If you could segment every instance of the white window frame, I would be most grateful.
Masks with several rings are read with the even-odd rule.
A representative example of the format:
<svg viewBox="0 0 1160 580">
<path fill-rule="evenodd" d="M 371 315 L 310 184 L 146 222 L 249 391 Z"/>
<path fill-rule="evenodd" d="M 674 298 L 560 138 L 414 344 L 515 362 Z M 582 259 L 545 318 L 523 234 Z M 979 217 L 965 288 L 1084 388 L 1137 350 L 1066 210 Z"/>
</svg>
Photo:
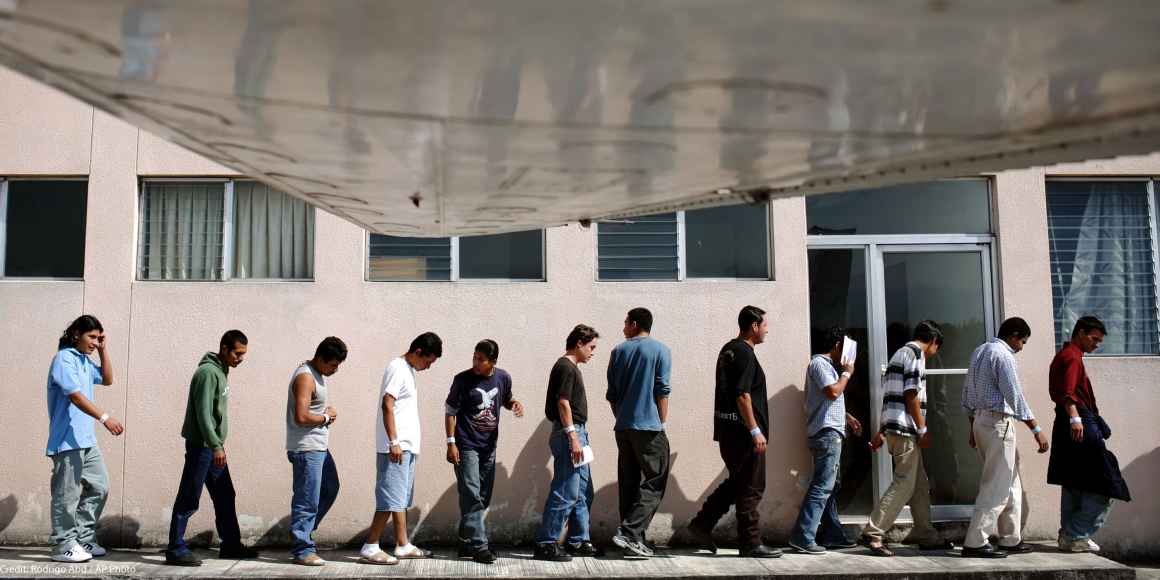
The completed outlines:
<svg viewBox="0 0 1160 580">
<path fill-rule="evenodd" d="M 220 283 L 224 282 L 249 283 L 290 283 L 315 282 L 314 274 L 307 278 L 234 278 L 234 266 L 233 253 L 236 240 L 233 221 L 234 217 L 235 197 L 234 187 L 236 181 L 253 181 L 244 177 L 192 177 L 188 178 L 178 177 L 141 177 L 138 183 L 138 229 L 137 236 L 140 236 L 143 228 L 141 209 L 144 201 L 146 183 L 223 183 L 223 212 L 221 269 L 222 275 L 220 279 L 179 280 L 171 279 L 144 279 L 139 277 L 140 273 L 139 255 L 134 256 L 134 278 L 135 282 L 160 283 Z M 136 239 L 134 244 L 135 254 L 140 246 L 140 240 Z M 308 205 L 313 212 L 318 209 L 308 202 Z"/>
<path fill-rule="evenodd" d="M 546 227 L 539 230 L 541 241 L 540 265 L 542 274 L 541 278 L 460 278 L 460 257 L 459 248 L 461 236 L 449 236 L 450 246 L 450 278 L 446 280 L 400 279 L 372 279 L 370 269 L 370 237 L 373 233 L 365 230 L 364 241 L 364 281 L 374 283 L 428 283 L 443 284 L 452 282 L 459 283 L 498 284 L 543 283 L 548 280 L 547 263 L 547 244 Z M 412 236 L 396 236 L 400 237 L 414 237 Z"/>
<path fill-rule="evenodd" d="M 676 280 L 652 279 L 624 279 L 616 280 L 600 278 L 600 262 L 599 229 L 602 222 L 622 223 L 631 221 L 633 218 L 623 218 L 594 222 L 595 232 L 595 256 L 593 277 L 596 282 L 616 284 L 633 283 L 671 283 L 682 282 L 695 283 L 750 282 L 767 282 L 775 280 L 773 259 L 774 257 L 771 206 L 769 202 L 763 202 L 765 213 L 766 245 L 765 249 L 766 265 L 768 274 L 764 277 L 687 277 L 688 270 L 686 246 L 687 239 L 686 224 L 686 212 L 695 210 L 676 210 L 677 232 L 677 276 Z"/>
<path fill-rule="evenodd" d="M 0 280 L 25 281 L 83 281 L 84 277 L 39 276 L 25 277 L 6 277 L 7 220 L 9 185 L 14 179 L 6 177 L 0 177 Z M 89 180 L 87 176 L 36 176 L 25 178 L 18 178 L 14 181 L 82 181 L 87 183 Z M 86 212 L 87 210 L 87 184 L 86 186 Z"/>
<path fill-rule="evenodd" d="M 1160 332 L 1160 246 L 1160 218 L 1157 214 L 1160 209 L 1156 198 L 1157 192 L 1157 182 L 1160 178 L 1156 176 L 1105 175 L 1066 175 L 1062 176 L 1046 175 L 1044 181 L 1045 208 L 1048 182 L 1133 182 L 1146 184 L 1148 209 L 1149 228 L 1152 241 L 1153 290 L 1156 297 L 1156 311 L 1154 315 L 1158 332 Z M 1133 353 L 1123 354 L 1117 353 L 1103 354 L 1097 348 L 1096 352 L 1088 353 L 1087 356 L 1112 359 L 1123 358 L 1160 357 L 1160 352 L 1148 353 Z M 1053 304 L 1052 324 L 1054 329 L 1057 322 L 1055 318 L 1055 309 Z M 1052 248 L 1049 241 L 1049 250 L 1048 259 L 1050 263 Z"/>
</svg>

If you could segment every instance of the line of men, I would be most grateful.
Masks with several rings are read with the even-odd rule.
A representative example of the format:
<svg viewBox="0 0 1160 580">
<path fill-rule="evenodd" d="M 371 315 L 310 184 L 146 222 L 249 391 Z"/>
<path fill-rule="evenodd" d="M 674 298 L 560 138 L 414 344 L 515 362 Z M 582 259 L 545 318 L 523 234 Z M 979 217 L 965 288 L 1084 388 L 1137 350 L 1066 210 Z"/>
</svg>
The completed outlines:
<svg viewBox="0 0 1160 580">
<path fill-rule="evenodd" d="M 94 418 L 115 436 L 125 428 L 93 403 L 93 384 L 113 384 L 104 330 L 95 317 L 84 315 L 63 332 L 48 378 L 50 433 L 46 454 L 53 459 L 52 492 L 53 560 L 79 563 L 107 553 L 96 541 L 95 529 L 107 495 L 107 473 L 94 435 Z M 646 308 L 633 308 L 625 317 L 622 342 L 609 355 L 606 398 L 615 416 L 620 523 L 611 541 L 631 557 L 650 558 L 654 550 L 644 535 L 664 496 L 671 465 L 666 428 L 671 387 L 671 352 L 651 334 L 653 316 Z M 716 552 L 711 530 L 733 506 L 742 557 L 775 558 L 782 552 L 763 543 L 757 509 L 764 493 L 769 419 L 765 375 L 754 351 L 770 331 L 763 309 L 747 305 L 738 315 L 739 335 L 722 346 L 716 366 L 713 429 L 728 476 L 709 496 L 686 530 L 695 543 Z M 972 419 L 971 442 L 984 458 L 983 479 L 963 555 L 993 557 L 1028 550 L 1019 533 L 1021 491 L 1012 420 L 1027 422 L 1044 453 L 1049 447 L 1022 396 L 1013 356 L 1025 345 L 1031 331 L 1021 318 L 1005 320 L 998 335 L 974 353 L 962 400 Z M 1059 548 L 1072 551 L 1099 550 L 1090 538 L 1106 518 L 1111 498 L 1130 500 L 1113 457 L 1102 442 L 1111 434 L 1098 412 L 1081 356 L 1094 350 L 1107 332 L 1099 321 L 1086 316 L 1052 365 L 1051 394 L 1057 405 L 1055 436 L 1072 440 L 1067 457 L 1052 456 L 1049 483 L 1064 485 Z M 182 432 L 187 452 L 172 514 L 166 564 L 201 565 L 183 537 L 205 487 L 214 503 L 221 559 L 255 558 L 258 552 L 242 544 L 227 456 L 229 372 L 245 360 L 249 339 L 238 329 L 223 334 L 217 351 L 204 354 L 191 380 Z M 565 339 L 565 351 L 550 371 L 544 411 L 552 426 L 548 446 L 553 459 L 553 477 L 536 538 L 535 559 L 559 562 L 602 553 L 591 541 L 589 519 L 593 496 L 587 424 L 588 401 L 580 366 L 593 358 L 600 334 L 581 323 Z M 415 338 L 406 352 L 386 365 L 377 403 L 375 509 L 359 561 L 390 566 L 402 559 L 431 557 L 408 539 L 406 513 L 412 504 L 420 437 L 417 373 L 429 369 L 442 355 L 442 340 L 430 331 Z M 455 375 L 445 401 L 446 460 L 454 466 L 461 514 L 459 556 L 489 564 L 497 559 L 487 540 L 484 518 L 492 497 L 501 408 L 523 417 L 524 406 L 513 397 L 511 376 L 497 365 L 500 345 L 488 338 L 475 345 L 471 367 Z M 931 443 L 925 420 L 925 363 L 943 344 L 938 324 L 923 320 L 908 343 L 892 356 L 885 380 L 882 421 L 870 447 L 887 447 L 894 463 L 894 481 L 877 504 L 859 541 L 879 556 L 894 555 L 882 538 L 908 501 L 915 519 L 914 537 L 923 548 L 948 547 L 930 523 L 929 491 L 920 451 Z M 325 384 L 347 358 L 347 345 L 330 336 L 290 376 L 286 409 L 286 450 L 292 468 L 291 531 L 295 564 L 324 566 L 312 536 L 339 494 L 338 471 L 328 447 L 329 430 L 338 419 Z M 813 356 L 806 374 L 807 443 L 814 458 L 814 473 L 789 543 L 794 552 L 813 554 L 856 545 L 842 532 L 836 501 L 841 446 L 848 430 L 860 437 L 862 424 L 845 411 L 844 394 L 852 377 L 853 361 L 840 361 L 845 331 L 833 328 L 826 339 L 830 351 Z M 392 522 L 396 547 L 389 553 L 378 544 L 388 522 Z M 1104 478 L 1094 478 L 1092 467 L 1098 459 Z M 1071 454 L 1084 456 L 1082 468 L 1075 465 Z M 986 541 L 997 532 L 999 549 Z"/>
</svg>

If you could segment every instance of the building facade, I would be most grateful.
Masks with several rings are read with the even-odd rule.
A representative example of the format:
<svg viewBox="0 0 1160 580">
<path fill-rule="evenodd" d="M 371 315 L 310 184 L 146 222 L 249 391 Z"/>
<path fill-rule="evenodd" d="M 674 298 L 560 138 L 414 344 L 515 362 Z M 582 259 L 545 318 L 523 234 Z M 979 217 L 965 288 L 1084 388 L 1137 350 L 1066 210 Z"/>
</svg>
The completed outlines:
<svg viewBox="0 0 1160 580">
<path fill-rule="evenodd" d="M 1098 539 L 1105 549 L 1129 555 L 1160 554 L 1160 510 L 1149 489 L 1160 477 L 1160 394 L 1151 378 L 1160 371 L 1157 304 L 1157 206 L 1152 178 L 1160 175 L 1160 155 L 1040 168 L 861 192 L 774 201 L 764 206 L 706 210 L 483 239 L 418 240 L 375 236 L 22 77 L 0 70 L 0 257 L 0 320 L 3 426 L 11 441 L 0 474 L 0 543 L 46 542 L 49 532 L 49 461 L 46 457 L 45 375 L 61 331 L 81 312 L 98 316 L 108 332 L 117 383 L 97 388 L 96 401 L 127 426 L 123 437 L 99 436 L 112 481 L 102 529 L 108 544 L 158 544 L 165 538 L 182 463 L 181 425 L 189 379 L 197 361 L 231 327 L 250 336 L 248 360 L 231 374 L 229 455 L 243 531 L 253 540 L 285 542 L 291 471 L 284 450 L 284 408 L 290 374 L 324 336 L 338 335 L 351 346 L 350 358 L 328 383 L 340 418 L 330 436 L 343 490 L 318 535 L 323 542 L 347 542 L 365 530 L 373 511 L 374 423 L 383 367 L 424 330 L 444 337 L 444 357 L 418 378 L 424 434 L 413 517 L 418 542 L 455 540 L 455 476 L 444 458 L 442 402 L 453 375 L 469 366 L 475 342 L 493 337 L 527 417 L 503 416 L 496 491 L 488 523 L 497 542 L 527 541 L 537 525 L 550 478 L 547 425 L 540 412 L 549 371 L 573 325 L 588 323 L 603 333 L 597 356 L 584 370 L 590 394 L 595 483 L 594 534 L 610 535 L 617 519 L 613 420 L 602 398 L 607 351 L 618 342 L 626 310 L 645 305 L 656 317 L 654 335 L 673 349 L 671 419 L 674 477 L 649 537 L 661 541 L 687 522 L 724 471 L 711 437 L 713 370 L 718 348 L 736 333 L 736 312 L 748 303 L 769 311 L 771 334 L 757 351 L 769 379 L 772 428 L 763 521 L 770 540 L 786 539 L 811 473 L 804 432 L 802 382 L 814 334 L 835 323 L 849 328 L 861 351 L 849 407 L 866 424 L 876 420 L 877 369 L 918 319 L 933 318 L 948 328 L 947 347 L 931 365 L 930 423 L 937 439 L 927 455 L 938 519 L 953 522 L 968 518 L 979 471 L 958 399 L 967 356 L 1009 316 L 1022 316 L 1032 325 L 1032 340 L 1018 359 L 1027 397 L 1041 422 L 1054 415 L 1047 388 L 1047 366 L 1074 317 L 1092 312 L 1108 320 L 1113 334 L 1087 365 L 1104 415 L 1116 432 L 1110 443 L 1138 499 L 1117 506 Z M 865 452 L 865 440 L 851 439 L 844 457 L 842 508 L 846 522 L 862 521 L 889 479 L 889 457 Z M 1047 456 L 1034 453 L 1030 434 L 1019 431 L 1028 538 L 1055 538 L 1060 490 L 1045 483 Z M 191 528 L 212 531 L 212 507 L 206 499 Z"/>
</svg>

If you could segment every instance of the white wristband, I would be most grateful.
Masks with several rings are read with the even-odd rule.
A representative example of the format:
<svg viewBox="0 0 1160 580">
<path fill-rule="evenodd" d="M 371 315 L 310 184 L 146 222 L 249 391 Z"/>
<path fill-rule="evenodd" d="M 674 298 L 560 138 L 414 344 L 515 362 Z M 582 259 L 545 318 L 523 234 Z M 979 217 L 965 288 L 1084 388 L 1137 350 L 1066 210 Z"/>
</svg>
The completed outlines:
<svg viewBox="0 0 1160 580">
<path fill-rule="evenodd" d="M 109 418 L 109 414 L 105 413 L 101 415 L 101 416 L 98 420 L 103 424 L 105 424 Z"/>
<path fill-rule="evenodd" d="M 922 427 L 917 429 L 917 433 L 920 437 L 925 435 L 928 431 L 928 428 L 924 426 L 925 427 Z"/>
<path fill-rule="evenodd" d="M 759 427 L 755 427 L 749 431 L 751 437 L 755 437 L 761 434 L 761 428 Z"/>
<path fill-rule="evenodd" d="M 572 433 L 577 431 L 576 427 L 574 424 L 568 426 L 564 428 L 564 432 L 567 433 Z"/>
<path fill-rule="evenodd" d="M 1077 416 L 1078 417 L 1070 417 L 1069 419 L 1069 423 L 1072 424 L 1082 424 L 1082 418 Z"/>
<path fill-rule="evenodd" d="M 329 425 L 331 421 L 331 417 L 329 415 L 323 414 L 323 423 L 319 426 L 327 426 Z"/>
<path fill-rule="evenodd" d="M 446 438 L 446 443 L 449 444 L 453 444 L 457 441 L 456 440 L 454 436 L 450 436 Z"/>
<path fill-rule="evenodd" d="M 853 375 L 848 371 L 843 371 L 840 376 L 843 378 L 849 378 Z"/>
<path fill-rule="evenodd" d="M 1032 434 L 1037 434 L 1041 432 L 1042 431 L 1042 427 L 1040 425 L 1036 425 L 1035 427 L 1031 429 Z"/>
<path fill-rule="evenodd" d="M 396 440 L 392 440 L 394 441 L 389 441 L 389 447 L 399 446 L 400 444 L 400 442 Z"/>
</svg>

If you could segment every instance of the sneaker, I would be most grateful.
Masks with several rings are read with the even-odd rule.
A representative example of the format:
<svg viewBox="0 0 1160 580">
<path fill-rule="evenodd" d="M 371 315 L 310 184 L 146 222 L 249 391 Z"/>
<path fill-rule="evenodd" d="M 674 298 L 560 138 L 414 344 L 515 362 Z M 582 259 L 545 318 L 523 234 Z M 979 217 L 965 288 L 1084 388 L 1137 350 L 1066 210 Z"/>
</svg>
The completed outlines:
<svg viewBox="0 0 1160 580">
<path fill-rule="evenodd" d="M 700 527 L 691 522 L 685 529 L 693 541 L 695 546 L 699 549 L 704 549 L 714 554 L 717 554 L 717 546 L 712 536 L 711 531 Z"/>
<path fill-rule="evenodd" d="M 166 552 L 165 557 L 165 564 L 175 566 L 184 566 L 188 567 L 201 566 L 202 562 L 199 558 L 190 551 L 187 551 L 177 554 Z"/>
<path fill-rule="evenodd" d="M 478 563 L 485 564 L 493 564 L 497 559 L 497 555 L 488 548 L 485 547 L 475 552 L 472 557 L 472 560 Z"/>
<path fill-rule="evenodd" d="M 652 557 L 655 553 L 644 542 L 637 540 L 633 540 L 621 534 L 615 534 L 612 538 L 612 542 L 616 545 L 632 555 L 645 558 Z"/>
<path fill-rule="evenodd" d="M 858 547 L 858 544 L 854 541 L 845 538 L 834 542 L 827 542 L 820 545 L 828 550 L 840 550 Z"/>
<path fill-rule="evenodd" d="M 820 555 L 826 553 L 827 549 L 815 543 L 803 546 L 791 541 L 788 543 L 789 547 L 797 553 L 816 555 Z"/>
<path fill-rule="evenodd" d="M 778 558 L 782 556 L 782 551 L 760 543 L 759 545 L 742 548 L 739 553 L 740 557 L 757 558 Z"/>
<path fill-rule="evenodd" d="M 557 543 L 544 543 L 536 545 L 533 557 L 534 560 L 550 561 L 555 562 L 571 562 L 572 556 L 563 551 Z"/>
<path fill-rule="evenodd" d="M 963 546 L 961 556 L 967 558 L 987 558 L 991 559 L 1006 558 L 1008 553 L 995 548 L 991 543 L 975 548 Z"/>
<path fill-rule="evenodd" d="M 219 549 L 219 559 L 235 560 L 254 559 L 259 558 L 259 552 L 253 549 L 240 544 L 234 545 L 223 545 Z"/>
<path fill-rule="evenodd" d="M 102 557 L 107 555 L 107 551 L 105 548 L 94 542 L 82 544 L 83 549 L 87 552 L 93 557 Z"/>
<path fill-rule="evenodd" d="M 412 544 L 409 543 L 403 546 L 396 546 L 394 553 L 394 557 L 401 559 L 423 559 L 430 558 L 433 553 L 429 550 L 422 549 Z"/>
<path fill-rule="evenodd" d="M 1085 552 L 1098 552 L 1101 547 L 1089 538 L 1084 539 L 1071 539 L 1067 551 L 1076 553 Z"/>
<path fill-rule="evenodd" d="M 293 558 L 293 563 L 298 565 L 307 566 L 314 566 L 312 567 L 322 566 L 326 563 L 325 560 L 320 557 L 315 553 L 310 553 L 305 556 Z"/>
<path fill-rule="evenodd" d="M 603 555 L 603 551 L 595 546 L 591 541 L 585 541 L 578 544 L 566 544 L 564 550 L 570 555 L 574 557 L 595 557 Z"/>
<path fill-rule="evenodd" d="M 72 548 L 62 553 L 52 555 L 51 558 L 53 561 L 65 563 L 79 563 L 86 562 L 92 559 L 93 555 L 88 552 L 81 545 L 74 545 Z"/>
</svg>

